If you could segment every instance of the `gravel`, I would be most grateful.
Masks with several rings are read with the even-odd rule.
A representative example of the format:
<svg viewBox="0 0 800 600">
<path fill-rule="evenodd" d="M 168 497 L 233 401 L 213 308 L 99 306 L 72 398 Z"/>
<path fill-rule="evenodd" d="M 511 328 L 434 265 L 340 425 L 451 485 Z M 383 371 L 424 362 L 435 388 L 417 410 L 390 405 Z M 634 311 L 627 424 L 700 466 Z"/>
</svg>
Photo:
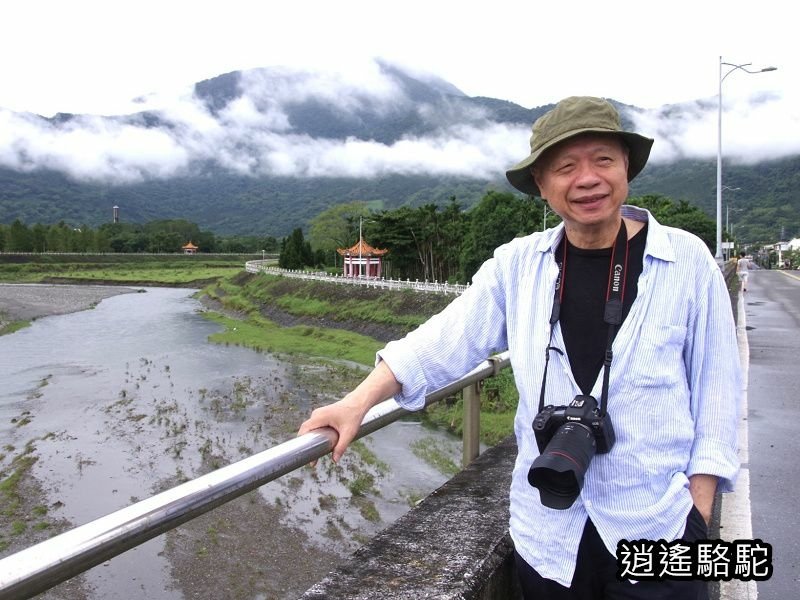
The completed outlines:
<svg viewBox="0 0 800 600">
<path fill-rule="evenodd" d="M 32 320 L 46 316 L 66 314 L 91 308 L 104 299 L 118 294 L 136 292 L 134 288 L 124 287 L 84 285 L 24 284 L 0 284 L 0 330 L 10 322 Z"/>
</svg>

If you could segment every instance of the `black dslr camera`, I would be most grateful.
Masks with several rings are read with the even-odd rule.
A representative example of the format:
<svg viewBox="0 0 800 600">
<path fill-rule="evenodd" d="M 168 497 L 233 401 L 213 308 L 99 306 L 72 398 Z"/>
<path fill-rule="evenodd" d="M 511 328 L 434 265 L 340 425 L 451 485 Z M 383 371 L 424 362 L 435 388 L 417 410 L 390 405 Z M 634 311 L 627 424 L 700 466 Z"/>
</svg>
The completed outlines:
<svg viewBox="0 0 800 600">
<path fill-rule="evenodd" d="M 533 428 L 540 454 L 534 461 L 528 475 L 529 484 L 539 489 L 542 503 L 549 508 L 564 509 L 569 508 L 580 493 L 585 473 L 595 453 L 608 453 L 614 445 L 615 436 L 610 416 L 601 414 L 595 398 L 588 395 L 579 395 L 567 406 L 545 406 L 533 420 Z"/>
</svg>

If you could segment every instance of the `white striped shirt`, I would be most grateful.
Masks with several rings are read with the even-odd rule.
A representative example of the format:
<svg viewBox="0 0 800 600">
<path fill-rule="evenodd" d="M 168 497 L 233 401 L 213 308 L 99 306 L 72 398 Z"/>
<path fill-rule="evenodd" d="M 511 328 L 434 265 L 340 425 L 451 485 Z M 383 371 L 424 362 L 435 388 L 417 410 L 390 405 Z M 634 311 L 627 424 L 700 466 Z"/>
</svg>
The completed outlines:
<svg viewBox="0 0 800 600">
<path fill-rule="evenodd" d="M 540 387 L 550 330 L 549 320 L 557 274 L 554 252 L 563 234 L 563 226 L 514 240 L 498 248 L 475 276 L 473 285 L 446 308 L 403 339 L 391 342 L 379 352 L 377 360 L 385 360 L 403 387 L 396 400 L 411 410 L 422 408 L 425 395 L 462 376 L 494 352 L 509 349 L 520 401 L 515 420 L 518 453 L 511 483 L 510 531 L 518 553 L 543 576 L 569 587 L 573 575 L 578 547 L 588 515 L 611 554 L 615 554 L 619 540 L 672 540 L 681 536 L 692 505 L 688 477 L 696 473 L 719 476 L 719 491 L 731 491 L 738 469 L 736 426 L 740 392 L 738 354 L 730 300 L 721 272 L 703 241 L 686 231 L 660 225 L 646 210 L 623 205 L 624 217 L 648 222 L 647 240 L 637 296 L 613 343 L 608 409 L 617 438 L 610 453 L 595 455 L 588 469 L 580 496 L 568 510 L 544 508 L 526 475 L 539 453 L 531 425 L 538 408 Z M 579 393 L 567 356 L 552 352 L 544 404 L 566 405 Z M 565 348 L 559 323 L 553 333 L 553 346 Z M 592 396 L 601 398 L 602 370 L 593 387 Z"/>
</svg>

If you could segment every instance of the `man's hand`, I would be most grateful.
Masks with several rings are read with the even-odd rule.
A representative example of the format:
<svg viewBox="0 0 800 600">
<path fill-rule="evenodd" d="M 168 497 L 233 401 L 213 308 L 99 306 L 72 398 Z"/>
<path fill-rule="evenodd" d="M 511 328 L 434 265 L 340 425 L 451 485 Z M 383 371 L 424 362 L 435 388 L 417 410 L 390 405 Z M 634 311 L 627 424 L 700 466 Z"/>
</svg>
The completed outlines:
<svg viewBox="0 0 800 600">
<path fill-rule="evenodd" d="M 338 440 L 333 450 L 332 457 L 335 462 L 339 461 L 346 449 L 356 436 L 365 415 L 374 405 L 399 393 L 401 387 L 394 375 L 385 362 L 380 362 L 372 372 L 352 391 L 341 400 L 334 403 L 314 410 L 309 419 L 303 422 L 298 432 L 298 436 L 323 427 L 330 427 L 338 432 Z"/>
<path fill-rule="evenodd" d="M 365 408 L 365 404 L 352 397 L 353 391 L 343 399 L 335 403 L 315 409 L 307 420 L 303 422 L 298 432 L 298 437 L 315 429 L 329 426 L 338 432 L 338 440 L 333 450 L 332 458 L 337 463 L 358 432 L 362 421 L 369 407 Z"/>
</svg>

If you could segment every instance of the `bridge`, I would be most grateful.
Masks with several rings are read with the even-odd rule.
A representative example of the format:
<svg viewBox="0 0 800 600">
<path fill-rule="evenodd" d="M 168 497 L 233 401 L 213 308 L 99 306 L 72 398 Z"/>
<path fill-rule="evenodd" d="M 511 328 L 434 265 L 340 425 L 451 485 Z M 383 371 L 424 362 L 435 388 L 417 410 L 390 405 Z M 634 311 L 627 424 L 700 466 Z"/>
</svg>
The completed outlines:
<svg viewBox="0 0 800 600">
<path fill-rule="evenodd" d="M 462 378 L 430 394 L 426 399 L 427 406 L 464 390 L 464 469 L 410 512 L 366 544 L 334 572 L 325 575 L 303 595 L 303 599 L 411 598 L 510 599 L 519 598 L 513 562 L 513 547 L 508 535 L 508 492 L 516 448 L 512 437 L 478 456 L 480 383 L 511 364 L 506 352 L 485 361 Z M 142 543 L 328 454 L 336 443 L 337 435 L 333 429 L 323 429 L 301 436 L 136 503 L 0 560 L 0 600 L 32 597 Z M 391 399 L 373 408 L 365 417 L 358 438 L 363 437 L 408 414 Z M 749 584 L 731 587 L 718 590 L 722 598 L 752 597 Z M 711 537 L 719 537 L 721 520 L 726 523 L 724 511 L 717 510 Z M 728 278 L 733 272 L 728 264 L 724 270 Z"/>
</svg>

